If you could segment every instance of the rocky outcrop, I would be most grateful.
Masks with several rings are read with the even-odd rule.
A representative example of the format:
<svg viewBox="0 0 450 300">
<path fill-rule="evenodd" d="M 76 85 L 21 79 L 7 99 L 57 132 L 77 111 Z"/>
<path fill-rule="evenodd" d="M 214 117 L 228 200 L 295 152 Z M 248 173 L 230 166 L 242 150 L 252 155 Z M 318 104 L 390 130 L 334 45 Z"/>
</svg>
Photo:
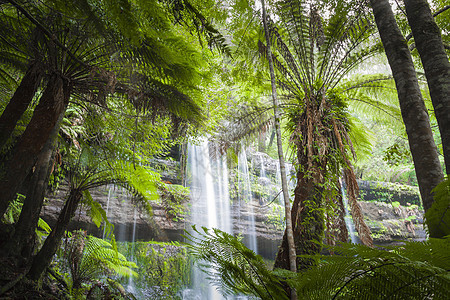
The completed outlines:
<svg viewBox="0 0 450 300">
<path fill-rule="evenodd" d="M 147 241 L 151 240 L 160 241 L 183 241 L 182 235 L 185 229 L 190 228 L 191 221 L 188 211 L 189 196 L 185 193 L 179 193 L 169 188 L 171 183 L 180 183 L 181 179 L 179 175 L 179 162 L 173 161 L 155 160 L 155 164 L 162 175 L 164 181 L 169 184 L 167 189 L 161 189 L 161 199 L 151 203 L 152 211 L 148 212 L 125 191 L 112 185 L 90 191 L 92 196 L 107 211 L 108 219 L 114 226 L 114 230 L 117 240 L 122 241 L 138 240 Z M 284 222 L 282 207 L 277 196 L 280 189 L 277 180 L 277 161 L 271 158 L 267 154 L 255 152 L 248 155 L 248 163 L 250 167 L 253 199 L 249 205 L 240 205 L 235 194 L 233 179 L 236 177 L 235 170 L 230 173 L 231 214 L 234 233 L 247 240 L 252 211 L 254 216 L 259 253 L 265 257 L 270 258 L 274 257 L 283 234 Z M 367 223 L 372 231 L 375 243 L 379 245 L 385 245 L 406 239 L 421 240 L 427 237 L 423 228 L 422 212 L 417 208 L 417 191 L 413 188 L 406 187 L 390 184 L 360 181 L 362 198 L 373 202 L 361 201 L 360 204 Z M 48 195 L 46 204 L 42 213 L 43 218 L 51 225 L 55 223 L 67 192 L 67 186 L 62 186 L 56 194 Z M 70 226 L 69 230 L 82 228 L 97 236 L 101 237 L 104 233 L 102 227 L 98 228 L 92 221 L 88 207 L 83 206 L 77 212 Z M 290 171 L 294 168 L 287 166 Z"/>
<path fill-rule="evenodd" d="M 421 199 L 420 199 L 418 187 L 414 186 L 410 186 L 397 183 L 369 181 L 358 180 L 358 184 L 360 189 L 360 196 L 361 200 L 366 201 L 373 201 L 389 203 L 398 202 L 403 206 L 407 206 L 408 204 L 413 205 L 421 206 Z"/>
<path fill-rule="evenodd" d="M 411 240 L 420 241 L 425 240 L 427 235 L 424 229 L 423 222 L 423 212 L 415 205 L 411 205 L 405 206 L 388 204 L 383 202 L 368 202 L 362 201 L 360 203 L 365 219 L 366 224 L 369 226 L 372 232 L 372 236 L 376 245 L 392 245 L 404 240 Z"/>
<path fill-rule="evenodd" d="M 131 241 L 134 235 L 135 240 L 141 240 L 145 241 L 154 240 L 161 241 L 180 240 L 180 236 L 183 232 L 184 228 L 184 222 L 175 222 L 169 213 L 162 199 L 151 204 L 152 210 L 151 212 L 146 211 L 141 203 L 136 203 L 133 198 L 129 193 L 122 189 L 114 186 L 106 186 L 101 188 L 91 190 L 90 192 L 93 199 L 99 203 L 106 212 L 110 223 L 113 224 L 115 236 L 118 241 Z M 46 204 L 41 213 L 43 219 L 51 226 L 56 222 L 68 191 L 67 186 L 62 185 L 56 194 L 51 194 L 47 196 Z M 91 234 L 101 238 L 104 234 L 104 227 L 97 227 L 92 220 L 89 207 L 85 205 L 81 205 L 77 211 L 72 221 L 69 226 L 68 230 L 82 229 L 86 230 Z"/>
</svg>

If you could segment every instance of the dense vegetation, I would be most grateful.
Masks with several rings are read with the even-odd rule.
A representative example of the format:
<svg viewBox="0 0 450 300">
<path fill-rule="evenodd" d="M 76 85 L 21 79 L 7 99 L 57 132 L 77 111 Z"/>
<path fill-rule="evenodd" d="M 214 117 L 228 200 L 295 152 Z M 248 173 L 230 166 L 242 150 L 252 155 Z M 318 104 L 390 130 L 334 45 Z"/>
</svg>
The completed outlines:
<svg viewBox="0 0 450 300">
<path fill-rule="evenodd" d="M 92 189 L 112 183 L 131 192 L 135 204 L 150 209 L 164 191 L 183 188 L 169 187 L 151 163 L 154 158 L 167 156 L 171 149 L 204 135 L 215 141 L 219 152 L 235 155 L 243 144 L 251 144 L 274 156 L 274 129 L 279 123 L 284 131 L 277 138 L 277 150 L 284 148 L 295 168 L 296 185 L 290 214 L 293 240 L 286 231 L 273 271 L 233 237 L 219 231 L 207 232 L 192 248 L 195 255 L 222 268 L 220 280 L 225 292 L 253 294 L 268 300 L 280 295 L 310 299 L 367 297 L 371 299 L 380 295 L 410 295 L 421 298 L 448 294 L 448 248 L 450 229 L 450 198 L 448 173 L 450 168 L 450 7 L 442 0 L 407 0 L 392 7 L 389 1 L 301 0 L 268 1 L 263 19 L 260 1 L 138 0 L 0 1 L 0 254 L 0 297 L 21 298 L 69 298 L 130 297 L 118 282 L 129 280 L 137 266 L 118 251 L 131 253 L 147 267 L 162 257 L 146 244 L 118 245 L 103 207 L 89 194 Z M 344 181 L 352 213 L 362 243 L 373 247 L 370 232 L 363 220 L 358 203 L 357 177 L 418 185 L 431 239 L 421 244 L 409 243 L 390 252 L 359 246 L 336 246 L 333 258 L 319 256 L 325 235 L 330 245 L 348 242 L 340 183 Z M 157 270 L 143 269 L 145 285 L 162 287 L 154 293 L 176 295 L 180 284 L 171 274 L 161 277 L 158 272 L 167 270 L 186 275 L 189 267 L 178 252 Z M 67 232 L 67 227 L 80 205 L 86 206 L 95 225 L 104 227 L 105 241 L 81 232 Z M 58 190 L 63 185 L 69 186 L 56 224 L 50 227 L 39 218 L 47 193 Z M 298 273 L 290 272 L 288 250 L 296 248 Z M 403 274 L 415 274 L 399 287 L 389 285 Z M 176 215 L 180 202 L 170 201 L 163 204 Z"/>
</svg>

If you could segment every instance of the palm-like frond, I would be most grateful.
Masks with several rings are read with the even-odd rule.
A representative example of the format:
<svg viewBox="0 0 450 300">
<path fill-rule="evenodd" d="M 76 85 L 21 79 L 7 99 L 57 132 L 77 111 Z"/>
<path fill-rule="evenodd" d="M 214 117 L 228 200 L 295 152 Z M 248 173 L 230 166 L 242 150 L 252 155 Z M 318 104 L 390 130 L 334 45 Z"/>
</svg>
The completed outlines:
<svg viewBox="0 0 450 300">
<path fill-rule="evenodd" d="M 160 175 L 148 168 L 123 160 L 119 160 L 109 161 L 109 158 L 104 158 L 100 160 L 87 150 L 83 150 L 77 162 L 73 163 L 71 167 L 68 166 L 68 179 L 72 189 L 77 189 L 84 192 L 96 187 L 112 184 L 120 186 L 126 189 L 133 195 L 135 200 L 142 204 L 145 209 L 150 213 L 152 209 L 149 201 L 155 200 L 159 198 L 156 187 L 158 182 L 160 182 Z M 87 204 L 93 214 L 94 219 L 100 223 L 101 219 L 106 220 L 106 214 L 99 209 L 94 201 L 89 198 L 89 193 L 85 193 L 84 204 Z"/>
<path fill-rule="evenodd" d="M 223 294 L 228 295 L 239 293 L 247 295 L 254 295 L 264 299 L 289 299 L 281 285 L 282 278 L 271 272 L 265 264 L 261 256 L 257 255 L 251 250 L 245 247 L 241 242 L 231 235 L 216 229 L 211 230 L 203 227 L 203 231 L 197 230 L 194 225 L 194 234 L 187 233 L 187 239 L 192 242 L 188 247 L 193 256 L 196 258 L 201 269 L 209 275 L 209 280 L 220 289 Z"/>
<path fill-rule="evenodd" d="M 204 229 L 197 237 L 189 236 L 197 243 L 189 246 L 194 256 L 198 259 L 210 261 L 219 272 L 209 272 L 211 281 L 225 285 L 221 289 L 231 292 L 242 292 L 266 299 L 284 299 L 288 297 L 283 293 L 279 293 L 280 281 L 286 281 L 304 299 L 376 299 L 385 298 L 402 299 L 446 299 L 450 290 L 450 280 L 449 276 L 450 262 L 450 239 L 430 239 L 424 242 L 407 242 L 403 245 L 392 247 L 387 250 L 378 249 L 356 244 L 342 244 L 328 249 L 335 255 L 304 255 L 303 257 L 316 260 L 318 264 L 306 271 L 299 273 L 294 273 L 284 270 L 271 271 L 266 269 L 260 258 L 247 248 L 234 237 L 217 230 L 211 232 Z M 205 264 L 204 267 L 207 273 L 211 265 Z M 261 292 L 261 283 L 267 284 Z"/>
<path fill-rule="evenodd" d="M 408 242 L 401 246 L 393 248 L 389 251 L 370 248 L 361 245 L 345 244 L 331 248 L 337 255 L 315 257 L 321 261 L 318 266 L 307 271 L 290 282 L 305 299 L 378 299 L 382 298 L 405 299 L 425 299 L 429 297 L 437 299 L 445 299 L 450 291 L 450 281 L 448 276 L 449 264 L 449 253 L 450 239 L 431 239 L 426 242 Z"/>
<path fill-rule="evenodd" d="M 426 212 L 425 217 L 430 236 L 439 238 L 445 236 L 450 236 L 450 178 L 447 177 L 437 186 L 433 189 L 434 195 L 435 200 L 430 209 Z"/>
<path fill-rule="evenodd" d="M 229 148 L 243 140 L 252 138 L 257 134 L 267 131 L 273 122 L 272 109 L 272 105 L 268 103 L 261 102 L 259 106 L 249 105 L 241 106 L 231 113 L 233 114 L 231 122 L 234 126 L 228 126 L 225 124 L 223 128 L 219 128 L 219 132 L 215 136 L 218 145 L 219 151 L 223 153 Z"/>
<path fill-rule="evenodd" d="M 71 285 L 74 289 L 81 287 L 81 283 L 88 283 L 100 277 L 113 274 L 126 277 L 139 275 L 132 269 L 137 267 L 135 263 L 127 260 L 120 252 L 107 241 L 91 236 L 86 237 L 86 233 L 82 231 L 75 231 L 72 235 L 66 242 L 63 256 L 65 265 L 71 276 Z"/>
<path fill-rule="evenodd" d="M 173 0 L 171 1 L 165 1 L 167 4 L 174 18 L 175 22 L 182 24 L 189 28 L 191 31 L 195 31 L 197 34 L 201 44 L 202 37 L 206 38 L 209 47 L 215 48 L 225 54 L 231 56 L 231 52 L 225 38 L 201 12 L 188 0 Z"/>
<path fill-rule="evenodd" d="M 87 278 L 95 278 L 92 274 L 99 271 L 106 272 L 112 272 L 118 275 L 127 277 L 130 276 L 139 276 L 132 268 L 137 268 L 136 263 L 127 260 L 125 256 L 115 250 L 109 242 L 89 235 L 83 251 L 83 259 L 80 266 L 81 269 L 86 269 L 85 274 L 91 273 L 91 277 Z"/>
</svg>

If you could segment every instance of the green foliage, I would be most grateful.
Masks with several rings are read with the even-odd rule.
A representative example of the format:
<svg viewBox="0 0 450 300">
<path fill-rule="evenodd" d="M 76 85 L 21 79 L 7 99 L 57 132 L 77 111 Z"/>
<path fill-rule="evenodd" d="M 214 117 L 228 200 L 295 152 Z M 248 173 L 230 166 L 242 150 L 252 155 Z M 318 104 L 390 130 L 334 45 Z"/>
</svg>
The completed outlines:
<svg viewBox="0 0 450 300">
<path fill-rule="evenodd" d="M 304 299 L 378 299 L 391 297 L 397 299 L 424 299 L 431 295 L 437 299 L 445 299 L 450 291 L 450 281 L 448 275 L 450 254 L 449 249 L 450 239 L 431 239 L 425 242 L 407 242 L 401 246 L 389 248 L 390 251 L 376 249 L 354 244 L 346 244 L 331 248 L 335 255 L 329 256 L 319 256 L 320 262 L 318 266 L 298 275 L 295 279 L 289 282 Z"/>
<path fill-rule="evenodd" d="M 24 202 L 26 197 L 24 195 L 18 194 L 16 199 L 9 205 L 7 210 L 3 216 L 1 223 L 12 224 L 16 223 L 19 219 L 22 208 Z M 51 227 L 41 218 L 38 219 L 37 229 L 36 227 L 35 231 L 38 238 L 38 242 L 42 241 L 51 231 Z"/>
<path fill-rule="evenodd" d="M 151 242 L 118 242 L 118 250 L 134 260 L 138 267 L 136 271 L 141 275 L 132 282 L 137 288 L 136 297 L 156 299 L 180 299 L 180 291 L 190 284 L 192 260 L 188 255 L 185 247 L 176 242 L 165 243 L 149 241 Z M 145 291 L 145 295 L 139 295 L 139 291 Z M 126 285 L 127 281 L 123 279 L 121 284 Z"/>
<path fill-rule="evenodd" d="M 396 166 L 400 164 L 400 162 L 406 158 L 410 155 L 409 151 L 406 150 L 402 148 L 397 144 L 399 143 L 396 143 L 386 149 L 385 151 L 385 155 L 383 158 L 384 161 L 388 162 L 388 164 Z"/>
<path fill-rule="evenodd" d="M 434 195 L 434 202 L 431 207 L 425 214 L 425 218 L 429 235 L 432 237 L 439 238 L 450 235 L 450 177 L 447 176 L 440 184 L 433 189 Z"/>
<path fill-rule="evenodd" d="M 395 202 L 391 202 L 392 207 L 395 208 L 399 208 L 400 207 L 400 203 L 397 201 L 393 201 Z"/>
<path fill-rule="evenodd" d="M 7 210 L 3 216 L 2 219 L 2 223 L 13 224 L 18 221 L 22 209 L 23 203 L 24 199 L 25 201 L 25 196 L 21 194 L 17 194 L 17 196 L 15 200 L 9 205 Z"/>
<path fill-rule="evenodd" d="M 187 233 L 187 238 L 191 243 L 189 246 L 190 252 L 198 261 L 200 267 L 208 276 L 211 283 L 217 286 L 224 295 L 242 294 L 247 295 L 254 295 L 263 299 L 289 299 L 281 285 L 283 278 L 269 270 L 261 256 L 257 255 L 236 238 L 229 234 L 216 229 L 209 230 L 203 227 L 202 231 L 198 230 L 193 225 L 193 234 Z M 212 264 L 215 268 L 210 268 Z"/>
<path fill-rule="evenodd" d="M 210 276 L 210 280 L 222 287 L 223 291 L 236 292 L 243 292 L 257 296 L 263 299 L 285 299 L 285 294 L 279 292 L 281 280 L 286 281 L 291 287 L 295 288 L 300 299 L 384 299 L 388 298 L 401 299 L 425 299 L 431 296 L 436 299 L 446 299 L 450 290 L 450 280 L 449 276 L 450 262 L 450 238 L 430 239 L 424 242 L 406 242 L 400 246 L 391 247 L 387 249 L 378 249 L 356 244 L 342 244 L 329 249 L 333 255 L 323 255 L 303 256 L 307 258 L 313 259 L 319 263 L 306 271 L 295 274 L 285 270 L 270 271 L 261 264 L 262 260 L 235 238 L 218 230 L 209 231 L 205 230 L 198 238 L 192 238 L 194 244 L 190 246 L 195 257 L 206 261 L 204 269 Z M 218 272 L 210 272 L 208 262 L 216 267 Z"/>
<path fill-rule="evenodd" d="M 173 221 L 178 222 L 184 220 L 184 216 L 188 213 L 187 204 L 189 197 L 190 193 L 189 188 L 184 187 L 180 185 L 170 184 L 166 184 L 164 183 L 159 189 L 162 194 L 162 202 L 167 214 Z"/>
<path fill-rule="evenodd" d="M 81 298 L 91 288 L 90 284 L 92 284 L 99 280 L 106 280 L 106 276 L 113 276 L 126 277 L 133 276 L 137 277 L 138 275 L 134 270 L 138 266 L 133 262 L 129 261 L 108 242 L 104 240 L 90 236 L 86 237 L 86 233 L 82 231 L 76 231 L 68 236 L 63 246 L 59 251 L 60 260 L 57 260 L 57 265 L 65 278 L 69 292 L 77 298 Z"/>
<path fill-rule="evenodd" d="M 373 202 L 371 201 L 390 203 L 394 202 L 393 205 L 399 204 L 400 205 L 406 206 L 410 204 L 422 207 L 422 203 L 420 198 L 419 191 L 418 187 L 414 186 L 406 185 L 395 183 L 371 181 L 363 182 L 364 187 L 361 186 L 360 200 L 365 201 Z"/>
</svg>

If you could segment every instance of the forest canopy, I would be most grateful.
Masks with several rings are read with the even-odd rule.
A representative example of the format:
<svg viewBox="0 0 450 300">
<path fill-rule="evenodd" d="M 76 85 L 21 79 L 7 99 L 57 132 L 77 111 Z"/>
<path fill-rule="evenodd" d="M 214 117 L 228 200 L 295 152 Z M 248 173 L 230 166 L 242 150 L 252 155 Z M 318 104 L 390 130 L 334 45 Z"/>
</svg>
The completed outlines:
<svg viewBox="0 0 450 300">
<path fill-rule="evenodd" d="M 71 272 L 71 284 L 67 285 L 52 264 L 55 254 L 65 250 L 65 259 L 79 262 L 79 269 L 93 261 L 105 266 L 100 273 L 131 274 L 135 265 L 119 255 L 112 226 L 103 207 L 91 194 L 94 189 L 112 184 L 128 191 L 133 197 L 134 205 L 144 207 L 151 215 L 152 205 L 161 200 L 160 194 L 174 189 L 153 164 L 156 159 L 179 159 L 183 173 L 183 160 L 173 155 L 205 138 L 214 143 L 216 154 L 225 156 L 229 165 L 236 161 L 242 147 L 251 146 L 279 160 L 285 200 L 287 226 L 274 266 L 285 270 L 274 274 L 232 237 L 218 231 L 202 233 L 206 240 L 225 253 L 245 253 L 239 259 L 258 269 L 255 275 L 241 278 L 244 283 L 252 281 L 260 274 L 263 278 L 253 285 L 242 286 L 235 280 L 240 271 L 201 246 L 193 249 L 201 259 L 209 259 L 224 268 L 226 290 L 256 295 L 265 299 L 278 292 L 295 299 L 295 291 L 314 290 L 296 272 L 315 278 L 327 266 L 320 254 L 327 239 L 330 245 L 348 242 L 341 189 L 345 188 L 353 220 L 362 244 L 373 248 L 373 240 L 358 203 L 358 179 L 394 182 L 418 186 L 430 241 L 420 246 L 410 244 L 385 257 L 394 264 L 406 264 L 405 270 L 427 274 L 442 274 L 435 261 L 424 267 L 418 267 L 423 249 L 429 246 L 440 253 L 448 244 L 450 218 L 449 173 L 450 165 L 450 6 L 443 0 L 368 1 L 320 0 L 249 1 L 245 0 L 115 0 L 6 0 L 0 2 L 0 224 L 1 264 L 7 266 L 0 282 L 0 296 L 14 295 L 14 289 L 25 289 L 28 282 L 36 282 L 35 292 L 44 278 L 65 283 L 65 289 L 79 289 L 88 282 L 74 265 L 64 267 Z M 67 233 L 68 225 L 80 206 L 87 207 L 94 224 L 105 226 L 104 241 L 81 232 Z M 47 194 L 60 191 L 67 188 L 57 222 L 50 227 L 40 218 Z M 383 250 L 345 246 L 336 252 L 345 256 L 354 273 L 361 272 L 352 256 L 365 255 L 370 262 Z M 285 159 L 295 167 L 295 189 L 290 200 L 286 190 Z M 368 284 L 366 276 L 344 293 L 358 295 L 359 288 Z M 430 276 L 441 286 L 448 284 L 443 275 Z M 396 270 L 383 270 L 381 276 L 396 276 Z M 335 272 L 346 272 L 335 260 Z M 80 293 L 86 298 L 90 293 L 87 289 Z"/>
</svg>

